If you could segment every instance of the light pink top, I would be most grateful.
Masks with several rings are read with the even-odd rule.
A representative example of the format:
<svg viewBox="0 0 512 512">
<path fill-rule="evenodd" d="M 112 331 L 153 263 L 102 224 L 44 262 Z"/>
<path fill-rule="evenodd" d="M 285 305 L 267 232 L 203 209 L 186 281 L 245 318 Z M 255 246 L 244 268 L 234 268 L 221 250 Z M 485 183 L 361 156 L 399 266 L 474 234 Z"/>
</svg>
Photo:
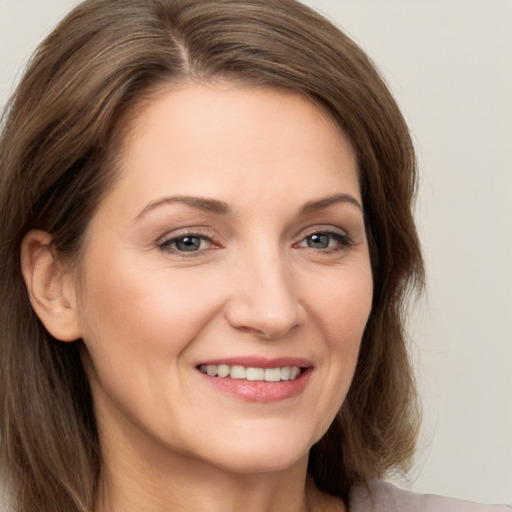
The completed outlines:
<svg viewBox="0 0 512 512">
<path fill-rule="evenodd" d="M 512 512 L 512 507 L 505 505 L 486 505 L 433 495 L 412 493 L 398 488 L 390 484 L 381 482 L 371 482 L 369 488 L 363 487 L 357 487 L 350 492 L 348 512 Z"/>
</svg>

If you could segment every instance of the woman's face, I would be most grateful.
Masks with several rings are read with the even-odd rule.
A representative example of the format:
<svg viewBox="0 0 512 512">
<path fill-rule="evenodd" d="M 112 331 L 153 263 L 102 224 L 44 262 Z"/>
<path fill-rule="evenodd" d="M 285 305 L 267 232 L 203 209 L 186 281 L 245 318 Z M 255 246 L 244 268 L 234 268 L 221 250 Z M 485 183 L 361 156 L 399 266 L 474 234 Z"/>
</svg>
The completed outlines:
<svg viewBox="0 0 512 512">
<path fill-rule="evenodd" d="M 178 459 L 241 472 L 278 470 L 306 460 L 308 449 L 324 434 L 345 397 L 355 368 L 360 342 L 371 307 L 372 279 L 354 151 L 350 143 L 328 117 L 301 96 L 276 90 L 214 84 L 185 86 L 167 92 L 139 113 L 127 138 L 119 178 L 101 204 L 90 225 L 85 243 L 79 282 L 77 314 L 85 349 L 85 362 L 92 389 L 100 432 L 107 457 L 149 462 Z"/>
</svg>

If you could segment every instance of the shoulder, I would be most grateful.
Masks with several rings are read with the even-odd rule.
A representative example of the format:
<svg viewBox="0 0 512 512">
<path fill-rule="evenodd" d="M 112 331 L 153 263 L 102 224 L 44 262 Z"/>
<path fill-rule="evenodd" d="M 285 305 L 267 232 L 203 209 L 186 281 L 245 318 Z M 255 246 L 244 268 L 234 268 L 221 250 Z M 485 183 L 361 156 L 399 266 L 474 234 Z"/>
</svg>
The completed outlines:
<svg viewBox="0 0 512 512">
<path fill-rule="evenodd" d="M 371 482 L 366 486 L 358 486 L 352 489 L 349 498 L 349 512 L 397 512 L 401 511 L 408 512 L 512 512 L 512 508 L 505 505 L 486 505 L 428 494 L 419 494 L 403 490 L 385 482 Z"/>
</svg>

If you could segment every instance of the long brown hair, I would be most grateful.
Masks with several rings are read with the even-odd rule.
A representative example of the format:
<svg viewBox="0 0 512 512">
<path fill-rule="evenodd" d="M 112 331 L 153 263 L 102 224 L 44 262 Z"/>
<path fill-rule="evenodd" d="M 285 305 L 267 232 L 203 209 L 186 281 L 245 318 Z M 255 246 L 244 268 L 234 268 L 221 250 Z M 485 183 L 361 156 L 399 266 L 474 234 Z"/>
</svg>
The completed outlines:
<svg viewBox="0 0 512 512">
<path fill-rule="evenodd" d="M 77 260 L 86 227 L 114 176 L 123 119 L 164 84 L 224 78 L 259 86 L 284 88 L 303 95 L 324 108 L 352 141 L 357 153 L 374 282 L 373 308 L 363 338 L 353 384 L 339 414 L 323 438 L 310 450 L 309 473 L 321 490 L 346 498 L 352 484 L 384 476 L 388 471 L 406 468 L 414 447 L 418 423 L 415 390 L 404 339 L 403 322 L 405 300 L 413 285 L 422 285 L 424 267 L 411 211 L 416 185 L 415 159 L 408 128 L 388 89 L 364 52 L 339 30 L 314 11 L 294 0 L 88 0 L 76 8 L 39 47 L 6 111 L 0 145 L 0 409 L 1 459 L 17 511 L 88 512 L 93 511 L 101 467 L 101 455 L 90 390 L 80 356 L 80 343 L 61 343 L 51 337 L 32 310 L 20 269 L 20 246 L 23 236 L 34 227 L 50 232 L 56 253 Z"/>
</svg>

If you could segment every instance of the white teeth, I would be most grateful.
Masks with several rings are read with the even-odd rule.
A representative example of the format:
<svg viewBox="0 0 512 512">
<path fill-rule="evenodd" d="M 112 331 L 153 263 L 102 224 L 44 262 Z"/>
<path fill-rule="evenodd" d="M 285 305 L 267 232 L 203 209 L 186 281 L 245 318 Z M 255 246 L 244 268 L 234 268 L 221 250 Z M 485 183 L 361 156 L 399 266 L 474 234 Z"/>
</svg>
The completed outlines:
<svg viewBox="0 0 512 512">
<path fill-rule="evenodd" d="M 218 367 L 217 365 L 207 365 L 207 374 L 210 376 L 216 376 Z"/>
<path fill-rule="evenodd" d="M 266 368 L 264 374 L 264 380 L 270 382 L 277 382 L 281 380 L 281 369 L 279 368 Z"/>
<path fill-rule="evenodd" d="M 223 378 L 230 377 L 234 379 L 245 379 L 251 381 L 258 381 L 275 382 L 292 380 L 298 378 L 301 372 L 299 367 L 282 367 L 270 368 L 246 367 L 238 365 L 229 366 L 224 364 L 216 365 L 207 365 L 203 364 L 198 368 L 202 373 L 212 377 L 218 377 Z"/>
<path fill-rule="evenodd" d="M 230 372 L 230 367 L 227 365 L 218 365 L 218 368 L 217 373 L 219 377 L 225 377 L 229 376 Z"/>
<path fill-rule="evenodd" d="M 245 379 L 246 377 L 246 371 L 245 367 L 236 365 L 234 365 L 230 367 L 230 377 L 234 379 Z"/>
<path fill-rule="evenodd" d="M 290 380 L 290 367 L 284 367 L 282 368 L 281 369 L 281 380 Z"/>
<path fill-rule="evenodd" d="M 250 367 L 246 369 L 246 379 L 252 381 L 260 381 L 264 380 L 265 372 L 266 371 L 262 368 L 254 368 Z"/>
</svg>

